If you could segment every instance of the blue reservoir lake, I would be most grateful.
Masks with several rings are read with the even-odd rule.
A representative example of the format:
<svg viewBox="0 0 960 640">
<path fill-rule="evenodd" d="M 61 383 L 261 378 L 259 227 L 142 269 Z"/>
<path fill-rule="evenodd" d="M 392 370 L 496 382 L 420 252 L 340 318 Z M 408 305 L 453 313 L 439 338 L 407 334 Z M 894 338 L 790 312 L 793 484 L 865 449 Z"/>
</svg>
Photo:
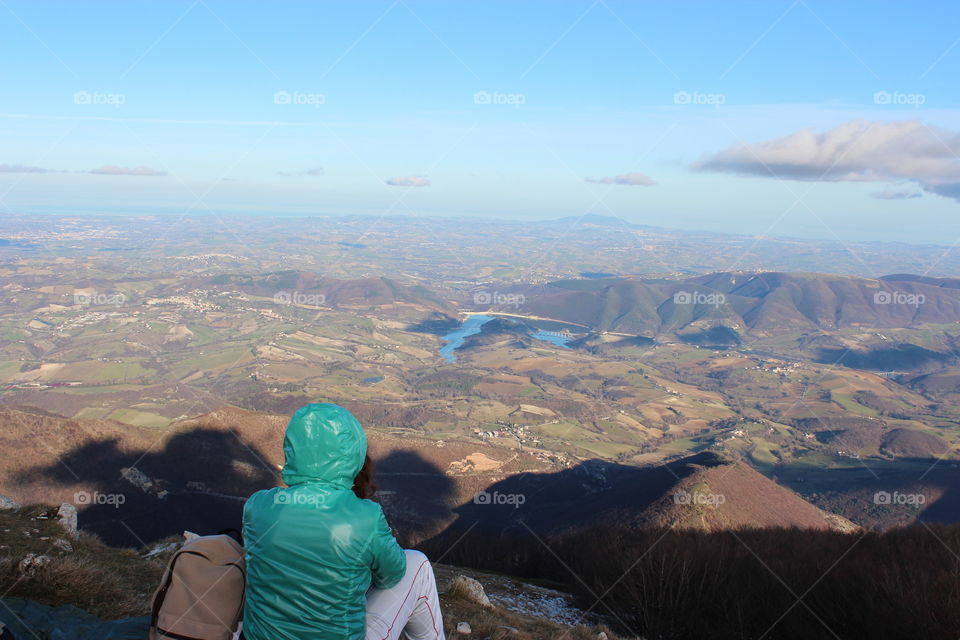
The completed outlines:
<svg viewBox="0 0 960 640">
<path fill-rule="evenodd" d="M 496 316 L 484 315 L 472 315 L 467 317 L 459 327 L 441 337 L 446 343 L 439 350 L 440 354 L 449 362 L 456 362 L 455 351 L 463 345 L 466 338 L 480 332 L 483 325 L 492 320 Z M 531 337 L 568 349 L 567 343 L 571 339 L 559 334 L 538 329 L 531 332 Z"/>
</svg>

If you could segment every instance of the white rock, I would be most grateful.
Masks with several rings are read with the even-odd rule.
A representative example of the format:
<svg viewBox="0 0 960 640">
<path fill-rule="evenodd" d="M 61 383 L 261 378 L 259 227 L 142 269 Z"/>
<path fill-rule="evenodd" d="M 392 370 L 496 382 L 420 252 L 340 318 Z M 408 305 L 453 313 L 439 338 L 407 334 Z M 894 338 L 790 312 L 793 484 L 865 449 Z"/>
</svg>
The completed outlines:
<svg viewBox="0 0 960 640">
<path fill-rule="evenodd" d="M 472 633 L 471 626 L 466 622 L 459 622 L 456 627 L 457 632 L 464 635 L 468 635 Z"/>
<path fill-rule="evenodd" d="M 28 575 L 34 575 L 38 569 L 48 564 L 52 560 L 49 556 L 31 553 L 28 553 L 20 562 L 18 566 L 21 573 Z"/>
<path fill-rule="evenodd" d="M 72 552 L 73 550 L 72 544 L 68 541 L 61 538 L 57 538 L 53 543 L 53 547 L 62 551 L 68 552 Z"/>
<path fill-rule="evenodd" d="M 20 510 L 21 505 L 9 497 L 4 495 L 0 495 L 0 510 Z"/>
<path fill-rule="evenodd" d="M 465 596 L 468 600 L 487 608 L 493 607 L 481 583 L 474 579 L 463 575 L 458 575 L 451 584 L 450 590 L 458 592 Z"/>
<path fill-rule="evenodd" d="M 178 549 L 179 543 L 177 542 L 170 542 L 170 543 L 158 545 L 155 546 L 141 557 L 145 558 L 149 558 L 157 556 L 167 551 L 172 551 Z"/>
<path fill-rule="evenodd" d="M 57 519 L 70 536 L 76 536 L 78 529 L 78 516 L 76 507 L 72 504 L 68 503 L 62 503 L 57 513 Z"/>
<path fill-rule="evenodd" d="M 147 475 L 134 466 L 135 467 L 125 467 L 121 469 L 120 474 L 124 479 L 145 492 L 149 492 L 153 487 L 153 482 Z"/>
</svg>

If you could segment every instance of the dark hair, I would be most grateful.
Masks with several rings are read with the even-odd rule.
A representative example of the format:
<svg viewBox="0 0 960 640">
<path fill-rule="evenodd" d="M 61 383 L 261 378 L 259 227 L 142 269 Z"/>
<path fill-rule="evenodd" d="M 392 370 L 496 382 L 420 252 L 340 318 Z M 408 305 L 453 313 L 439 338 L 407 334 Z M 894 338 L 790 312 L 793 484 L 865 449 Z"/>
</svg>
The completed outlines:
<svg viewBox="0 0 960 640">
<path fill-rule="evenodd" d="M 378 487 L 375 481 L 374 474 L 374 463 L 370 456 L 366 455 L 361 469 L 355 478 L 352 490 L 358 498 L 365 499 L 369 499 L 373 497 L 377 491 Z"/>
</svg>

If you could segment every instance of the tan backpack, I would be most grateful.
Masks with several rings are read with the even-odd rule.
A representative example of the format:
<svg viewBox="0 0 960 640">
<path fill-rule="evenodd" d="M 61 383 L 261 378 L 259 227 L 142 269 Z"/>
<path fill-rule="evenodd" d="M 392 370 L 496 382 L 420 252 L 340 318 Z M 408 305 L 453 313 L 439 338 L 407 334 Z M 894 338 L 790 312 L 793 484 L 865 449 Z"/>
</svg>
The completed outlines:
<svg viewBox="0 0 960 640">
<path fill-rule="evenodd" d="M 229 535 L 213 535 L 194 538 L 183 545 L 170 560 L 158 589 L 154 593 L 149 640 L 231 640 L 242 616 L 246 572 L 243 547 Z"/>
</svg>

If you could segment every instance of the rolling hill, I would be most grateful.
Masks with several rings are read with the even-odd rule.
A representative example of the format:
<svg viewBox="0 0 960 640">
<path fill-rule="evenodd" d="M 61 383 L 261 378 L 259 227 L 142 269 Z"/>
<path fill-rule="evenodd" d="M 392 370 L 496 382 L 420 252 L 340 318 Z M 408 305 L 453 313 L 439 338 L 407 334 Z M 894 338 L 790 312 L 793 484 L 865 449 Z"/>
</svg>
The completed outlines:
<svg viewBox="0 0 960 640">
<path fill-rule="evenodd" d="M 404 285 L 385 277 L 374 278 L 346 279 L 329 278 L 316 273 L 307 271 L 287 270 L 258 275 L 236 274 L 225 274 L 186 283 L 188 288 L 207 287 L 222 290 L 233 289 L 258 297 L 283 300 L 288 303 L 297 304 L 297 296 L 301 297 L 305 305 L 349 308 L 359 306 L 367 307 L 402 303 L 419 306 L 433 311 L 452 312 L 452 306 L 426 287 Z"/>
<path fill-rule="evenodd" d="M 744 463 L 725 459 L 712 453 L 700 453 L 658 466 L 631 467 L 592 459 L 554 473 L 514 475 L 488 487 L 483 498 L 466 503 L 457 509 L 458 520 L 451 528 L 456 530 L 507 531 L 522 535 L 526 528 L 546 536 L 588 527 L 600 522 L 611 522 L 642 528 L 668 527 L 709 531 L 748 527 L 794 527 L 825 530 L 850 531 L 858 528 L 843 517 L 828 513 L 814 506 L 789 489 L 780 486 Z"/>
<path fill-rule="evenodd" d="M 613 278 L 556 281 L 527 303 L 524 310 L 530 314 L 587 325 L 597 331 L 620 332 L 652 337 L 724 326 L 738 333 L 757 336 L 835 330 L 854 327 L 873 328 L 899 328 L 960 322 L 960 294 L 954 281 L 901 275 L 877 279 L 812 273 L 748 272 L 720 272 L 680 280 Z"/>
</svg>

